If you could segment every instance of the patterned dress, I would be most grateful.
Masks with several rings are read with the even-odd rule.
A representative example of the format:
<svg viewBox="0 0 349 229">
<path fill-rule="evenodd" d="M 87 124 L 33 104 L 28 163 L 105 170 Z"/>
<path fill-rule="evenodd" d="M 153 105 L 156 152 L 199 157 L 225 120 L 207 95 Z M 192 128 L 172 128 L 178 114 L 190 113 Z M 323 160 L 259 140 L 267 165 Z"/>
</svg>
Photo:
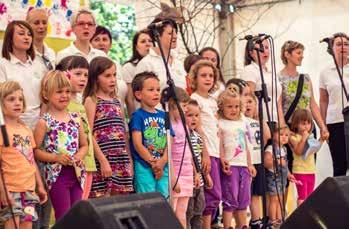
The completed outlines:
<svg viewBox="0 0 349 229">
<path fill-rule="evenodd" d="M 126 150 L 126 130 L 122 115 L 121 105 L 118 99 L 108 100 L 97 98 L 97 102 L 93 130 L 93 135 L 98 145 L 110 164 L 112 172 L 112 176 L 108 178 L 103 178 L 101 174 L 101 169 L 99 161 L 96 160 L 97 171 L 93 175 L 92 187 L 90 194 L 90 198 L 99 197 L 111 192 L 116 193 L 128 193 L 133 191 L 133 184 L 132 167 L 129 155 Z"/>
<path fill-rule="evenodd" d="M 73 160 L 73 156 L 78 152 L 79 146 L 79 136 L 80 118 L 77 113 L 70 113 L 70 120 L 67 122 L 62 122 L 54 119 L 49 113 L 44 113 L 43 118 L 46 122 L 47 131 L 45 135 L 42 147 L 46 152 L 57 154 L 68 154 Z M 49 191 L 51 189 L 52 185 L 57 179 L 62 169 L 62 165 L 58 163 L 45 163 L 44 168 L 45 180 Z M 82 189 L 83 189 L 86 177 L 86 172 L 85 167 L 82 161 L 74 161 L 74 166 L 78 180 L 80 183 Z"/>
</svg>

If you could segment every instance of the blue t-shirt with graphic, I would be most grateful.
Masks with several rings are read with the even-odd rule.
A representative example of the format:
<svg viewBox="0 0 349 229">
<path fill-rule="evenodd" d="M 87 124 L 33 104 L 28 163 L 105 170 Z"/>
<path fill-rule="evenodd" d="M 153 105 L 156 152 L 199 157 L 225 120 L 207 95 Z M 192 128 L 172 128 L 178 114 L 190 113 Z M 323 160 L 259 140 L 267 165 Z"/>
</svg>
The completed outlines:
<svg viewBox="0 0 349 229">
<path fill-rule="evenodd" d="M 152 113 L 148 112 L 141 108 L 138 108 L 132 115 L 130 123 L 130 132 L 136 131 L 140 131 L 142 134 L 142 143 L 145 148 L 152 154 L 154 158 L 161 158 L 164 153 L 167 146 L 166 130 L 165 125 L 165 112 L 160 110 L 156 110 L 156 112 Z M 142 163 L 144 167 L 149 167 L 149 164 L 144 160 L 141 157 L 135 149 L 132 140 L 132 133 L 131 135 L 131 142 L 130 146 L 132 154 L 134 159 Z M 173 136 L 173 130 L 170 128 L 171 135 Z"/>
</svg>

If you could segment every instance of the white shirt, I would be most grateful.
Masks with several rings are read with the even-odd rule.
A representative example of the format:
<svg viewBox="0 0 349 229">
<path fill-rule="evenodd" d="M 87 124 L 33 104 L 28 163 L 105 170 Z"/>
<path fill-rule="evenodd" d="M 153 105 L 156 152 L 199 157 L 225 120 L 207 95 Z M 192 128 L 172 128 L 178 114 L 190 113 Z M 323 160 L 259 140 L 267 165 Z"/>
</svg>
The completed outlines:
<svg viewBox="0 0 349 229">
<path fill-rule="evenodd" d="M 348 106 L 347 102 L 342 89 L 341 84 L 337 71 L 335 67 L 328 67 L 320 73 L 319 83 L 319 87 L 327 91 L 329 97 L 327 110 L 326 115 L 326 124 L 332 124 L 341 122 L 345 122 L 344 121 L 342 112 L 343 108 L 342 100 L 344 103 L 344 107 Z M 343 77 L 344 85 L 349 93 L 349 64 L 344 66 L 343 71 L 344 72 Z M 343 100 L 341 99 L 343 95 Z"/>
<path fill-rule="evenodd" d="M 126 63 L 122 66 L 122 72 L 123 78 L 127 84 L 131 84 L 133 79 L 135 75 L 136 67 L 138 65 L 135 65 L 130 62 Z"/>
<path fill-rule="evenodd" d="M 275 121 L 276 122 L 278 121 L 277 110 L 277 100 L 281 96 L 282 90 L 282 88 L 278 78 L 276 76 L 277 88 L 277 92 L 275 89 L 275 82 L 273 85 L 272 73 L 269 71 L 264 71 L 263 74 L 265 82 L 267 88 L 268 96 L 271 99 L 268 103 L 268 105 L 271 117 L 271 121 Z M 252 82 L 256 84 L 256 89 L 255 87 L 256 92 L 261 90 L 261 80 L 259 67 L 256 63 L 252 62 L 250 65 L 245 66 L 245 68 L 241 75 L 241 79 Z M 269 121 L 267 119 L 267 117 L 266 107 L 263 101 L 263 120 Z"/>
<path fill-rule="evenodd" d="M 225 158 L 231 166 L 248 166 L 247 153 L 249 149 L 248 141 L 247 143 L 246 138 L 248 133 L 247 124 L 242 118 L 236 121 L 224 119 L 219 119 L 219 126 L 221 133 L 223 143 L 224 153 Z"/>
<path fill-rule="evenodd" d="M 218 124 L 217 113 L 218 108 L 216 100 L 212 97 L 205 98 L 201 96 L 194 92 L 191 96 L 191 98 L 196 100 L 198 102 L 201 112 L 200 114 L 201 118 L 202 129 L 203 129 L 205 135 L 204 137 L 209 155 L 218 158 L 220 157 L 219 148 Z"/>
<path fill-rule="evenodd" d="M 43 54 L 39 53 L 36 49 L 35 52 L 36 56 L 35 57 L 34 62 L 37 62 L 40 67 L 43 77 L 50 69 L 49 70 L 48 65 L 43 58 L 43 56 L 47 59 L 52 66 L 54 68 L 50 70 L 56 69 L 55 68 L 56 61 L 55 63 L 55 61 L 56 57 L 55 52 L 44 43 L 44 52 Z"/>
<path fill-rule="evenodd" d="M 259 164 L 262 162 L 261 159 L 261 143 L 260 126 L 259 121 L 248 117 L 245 117 L 246 122 L 248 123 L 249 135 L 247 135 L 247 139 L 248 139 L 250 145 L 249 150 L 250 148 L 251 159 L 251 163 L 254 164 Z"/>
<path fill-rule="evenodd" d="M 218 81 L 218 89 L 210 95 L 215 99 L 218 100 L 219 95 L 225 90 L 225 85 L 220 81 Z"/>
<path fill-rule="evenodd" d="M 57 53 L 56 63 L 58 64 L 62 59 L 68 56 L 76 55 L 85 57 L 89 63 L 90 63 L 93 58 L 100 56 L 107 57 L 107 56 L 103 51 L 96 49 L 91 46 L 90 45 L 90 50 L 88 54 L 87 55 L 79 50 L 74 44 L 74 42 L 72 42 L 71 45 L 66 48 L 62 50 Z"/>
<path fill-rule="evenodd" d="M 166 88 L 167 86 L 167 79 L 166 70 L 161 56 L 156 53 L 153 49 L 150 49 L 150 50 L 149 54 L 144 57 L 137 65 L 135 73 L 136 74 L 146 71 L 151 71 L 155 73 L 159 78 L 160 82 L 160 89 L 162 90 Z M 173 80 L 176 86 L 181 88 L 186 89 L 186 78 L 185 80 L 186 73 L 184 69 L 183 63 L 181 62 L 171 54 L 173 60 L 171 66 L 169 63 L 169 70 Z"/>
<path fill-rule="evenodd" d="M 119 99 L 120 99 L 122 107 L 125 107 L 125 100 L 127 95 L 128 89 L 127 85 L 125 81 L 121 79 L 117 79 L 117 94 Z"/>
<path fill-rule="evenodd" d="M 4 58 L 0 58 L 0 82 L 11 81 L 17 81 L 23 89 L 23 93 L 26 101 L 26 109 L 25 113 L 21 117 L 22 121 L 32 129 L 34 128 L 39 118 L 40 112 L 40 96 L 39 98 L 40 86 L 41 80 L 43 76 L 41 72 L 41 69 L 37 62 L 33 61 L 29 58 L 25 63 L 22 62 L 17 58 L 14 55 L 10 54 L 11 61 Z"/>
</svg>

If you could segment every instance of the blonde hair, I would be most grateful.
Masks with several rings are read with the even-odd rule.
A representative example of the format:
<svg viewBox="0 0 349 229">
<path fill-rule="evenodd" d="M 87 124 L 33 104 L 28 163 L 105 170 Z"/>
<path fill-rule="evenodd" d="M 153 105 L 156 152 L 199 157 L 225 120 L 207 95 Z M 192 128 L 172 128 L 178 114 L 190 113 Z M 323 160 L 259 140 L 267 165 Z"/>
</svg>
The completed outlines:
<svg viewBox="0 0 349 229">
<path fill-rule="evenodd" d="M 238 93 L 237 92 L 233 92 L 227 89 L 226 89 L 219 95 L 217 103 L 218 105 L 218 114 L 220 118 L 225 118 L 224 115 L 224 104 L 226 100 L 230 98 L 237 99 L 239 100 L 240 110 L 240 116 L 241 118 L 242 108 L 242 102 Z"/>
<path fill-rule="evenodd" d="M 191 85 L 190 85 L 193 91 L 196 91 L 197 89 L 197 79 L 199 70 L 203 67 L 211 67 L 213 71 L 214 75 L 214 83 L 212 87 L 209 91 L 209 93 L 213 93 L 218 87 L 217 83 L 219 76 L 219 72 L 218 70 L 211 61 L 205 60 L 199 60 L 192 66 L 190 71 L 189 76 L 191 80 Z"/>
<path fill-rule="evenodd" d="M 71 27 L 75 26 L 77 20 L 79 16 L 83 14 L 87 14 L 91 16 L 95 24 L 96 22 L 96 20 L 94 15 L 91 10 L 84 8 L 82 8 L 77 11 L 78 12 L 73 13 L 73 16 L 71 18 Z"/>
<path fill-rule="evenodd" d="M 47 10 L 48 9 L 42 8 L 33 8 L 27 12 L 26 17 L 26 21 L 29 22 L 31 21 L 32 14 L 35 12 L 41 12 L 45 13 L 45 14 L 48 20 L 49 16 L 49 14 Z"/>
<path fill-rule="evenodd" d="M 303 50 L 305 49 L 304 45 L 296 41 L 289 40 L 284 43 L 281 49 L 281 58 L 284 65 L 287 65 L 287 59 L 285 55 L 285 52 L 289 52 L 287 53 L 292 54 L 293 51 L 297 49 L 301 49 Z"/>
<path fill-rule="evenodd" d="M 22 92 L 23 98 L 23 111 L 21 112 L 24 112 L 26 108 L 26 104 L 24 95 L 23 94 L 23 90 L 19 83 L 15 81 L 7 81 L 0 84 L 0 95 L 1 107 L 4 108 L 4 101 L 7 96 L 18 90 L 19 90 Z"/>
<path fill-rule="evenodd" d="M 69 80 L 64 72 L 57 70 L 52 70 L 47 73 L 44 77 L 41 82 L 40 99 L 42 103 L 46 104 L 50 103 L 48 98 L 53 94 L 54 90 L 59 89 L 61 89 L 67 87 L 71 90 L 71 85 Z"/>
<path fill-rule="evenodd" d="M 183 89 L 179 87 L 175 87 L 175 93 L 179 104 L 180 103 L 186 103 L 190 101 L 190 97 L 187 92 Z M 170 98 L 169 101 L 169 108 L 170 110 L 174 110 L 177 109 L 176 103 L 174 99 L 175 98 Z"/>
</svg>

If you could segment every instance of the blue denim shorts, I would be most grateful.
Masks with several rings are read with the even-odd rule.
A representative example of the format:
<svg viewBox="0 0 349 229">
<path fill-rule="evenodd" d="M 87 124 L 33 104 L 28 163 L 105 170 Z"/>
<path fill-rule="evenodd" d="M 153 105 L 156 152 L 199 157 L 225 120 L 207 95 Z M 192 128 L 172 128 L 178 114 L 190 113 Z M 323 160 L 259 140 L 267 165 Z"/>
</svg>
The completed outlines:
<svg viewBox="0 0 349 229">
<path fill-rule="evenodd" d="M 10 196 L 13 200 L 13 202 L 12 209 L 15 216 L 19 216 L 21 221 L 36 221 L 38 218 L 37 213 L 35 209 L 35 205 L 39 203 L 39 199 L 35 192 L 28 191 L 26 192 L 10 192 Z M 6 221 L 12 218 L 11 209 L 7 206 L 1 206 L 0 213 L 0 220 L 5 222 Z"/>
<path fill-rule="evenodd" d="M 286 187 L 288 171 L 287 166 L 280 168 L 279 169 L 276 173 L 276 175 L 275 177 L 274 173 L 268 170 L 266 170 L 267 192 L 271 195 L 275 195 L 279 194 L 280 195 L 284 193 Z"/>
</svg>

